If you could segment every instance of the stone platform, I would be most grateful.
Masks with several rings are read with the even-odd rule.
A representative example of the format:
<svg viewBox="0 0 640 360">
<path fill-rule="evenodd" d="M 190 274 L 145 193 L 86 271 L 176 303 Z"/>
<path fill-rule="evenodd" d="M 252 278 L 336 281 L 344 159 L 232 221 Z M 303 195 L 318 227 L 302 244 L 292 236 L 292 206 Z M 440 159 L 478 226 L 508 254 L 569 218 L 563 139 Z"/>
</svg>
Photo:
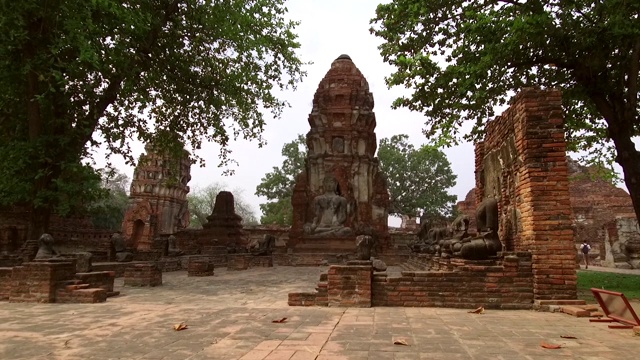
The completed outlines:
<svg viewBox="0 0 640 360">
<path fill-rule="evenodd" d="M 329 267 L 275 267 L 271 268 L 254 268 L 241 272 L 217 268 L 215 277 L 187 277 L 186 270 L 164 274 L 164 286 L 153 288 L 126 288 L 125 296 L 112 298 L 98 306 L 66 304 L 0 303 L 0 359 L 24 360 L 29 359 L 179 359 L 200 360 L 273 359 L 360 360 L 421 359 L 463 360 L 474 359 L 603 359 L 636 360 L 640 337 L 634 337 L 631 330 L 608 329 L 607 324 L 590 323 L 587 319 L 559 313 L 538 312 L 527 310 L 486 310 L 484 314 L 469 314 L 466 309 L 381 307 L 373 308 L 309 307 L 289 307 L 286 294 L 314 283 Z M 551 350 L 540 347 L 542 342 L 561 345 L 559 349 Z M 173 326 L 183 321 L 189 326 L 185 331 L 174 331 Z M 394 340 L 404 339 L 408 345 L 393 345 Z M 632 300 L 635 310 L 640 313 L 640 302 Z M 123 281 L 116 278 L 116 288 L 121 288 Z M 271 323 L 281 318 L 288 318 L 282 323 Z M 387 272 L 399 272 L 399 268 L 390 268 Z M 567 335 L 575 337 L 571 339 L 560 338 Z"/>
</svg>

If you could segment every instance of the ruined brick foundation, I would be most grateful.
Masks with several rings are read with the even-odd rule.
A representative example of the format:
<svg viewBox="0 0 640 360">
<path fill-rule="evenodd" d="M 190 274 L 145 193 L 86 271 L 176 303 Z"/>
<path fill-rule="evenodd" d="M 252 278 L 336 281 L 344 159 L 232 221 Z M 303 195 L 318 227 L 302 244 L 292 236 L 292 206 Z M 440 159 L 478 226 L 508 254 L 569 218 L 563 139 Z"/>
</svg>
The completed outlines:
<svg viewBox="0 0 640 360">
<path fill-rule="evenodd" d="M 290 306 L 330 306 L 353 307 L 387 306 L 476 308 L 480 306 L 491 309 L 532 309 L 534 295 L 531 253 L 526 252 L 511 252 L 503 254 L 500 259 L 479 261 L 452 259 L 436 265 L 442 267 L 444 271 L 402 271 L 401 277 L 390 277 L 385 273 L 374 273 L 370 263 L 363 263 L 331 266 L 327 274 L 322 274 L 315 293 L 290 293 L 288 302 Z"/>
</svg>

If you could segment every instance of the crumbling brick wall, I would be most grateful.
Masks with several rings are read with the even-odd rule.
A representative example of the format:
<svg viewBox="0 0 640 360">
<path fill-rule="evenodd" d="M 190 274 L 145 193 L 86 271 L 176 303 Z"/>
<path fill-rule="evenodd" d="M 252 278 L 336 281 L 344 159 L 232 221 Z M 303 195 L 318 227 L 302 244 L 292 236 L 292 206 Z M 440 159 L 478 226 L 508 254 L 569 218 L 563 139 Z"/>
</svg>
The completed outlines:
<svg viewBox="0 0 640 360">
<path fill-rule="evenodd" d="M 500 219 L 499 235 L 507 251 L 529 251 L 533 254 L 534 295 L 537 300 L 575 299 L 577 295 L 576 285 L 575 254 L 564 132 L 561 92 L 557 90 L 542 90 L 527 88 L 516 95 L 508 109 L 486 125 L 484 141 L 477 143 L 475 148 L 476 168 L 476 203 L 492 196 L 498 200 Z"/>
</svg>

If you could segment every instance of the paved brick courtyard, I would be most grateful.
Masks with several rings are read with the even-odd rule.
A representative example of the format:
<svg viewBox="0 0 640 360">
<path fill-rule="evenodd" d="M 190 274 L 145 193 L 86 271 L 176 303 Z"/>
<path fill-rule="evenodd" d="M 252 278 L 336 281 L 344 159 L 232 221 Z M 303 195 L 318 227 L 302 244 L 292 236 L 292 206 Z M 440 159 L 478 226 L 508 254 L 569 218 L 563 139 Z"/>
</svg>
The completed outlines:
<svg viewBox="0 0 640 360">
<path fill-rule="evenodd" d="M 189 278 L 184 271 L 164 274 L 164 285 L 156 288 L 123 288 L 121 279 L 116 279 L 116 289 L 123 293 L 101 304 L 27 304 L 0 302 L 0 359 L 326 359 L 640 359 L 640 337 L 632 335 L 631 330 L 611 330 L 604 324 L 589 323 L 586 318 L 575 318 L 564 314 L 529 311 L 489 311 L 481 315 L 470 314 L 461 309 L 380 307 L 361 309 L 288 307 L 287 294 L 293 291 L 310 291 L 325 268 L 276 267 L 235 272 L 217 269 L 214 277 Z M 551 350 L 540 347 L 542 341 L 562 345 L 561 349 Z M 177 332 L 173 330 L 173 325 L 184 321 L 189 329 Z M 397 339 L 404 339 L 409 346 L 392 344 Z M 271 323 L 283 317 L 287 318 L 286 323 Z M 562 339 L 563 335 L 573 336 L 578 339 Z"/>
</svg>

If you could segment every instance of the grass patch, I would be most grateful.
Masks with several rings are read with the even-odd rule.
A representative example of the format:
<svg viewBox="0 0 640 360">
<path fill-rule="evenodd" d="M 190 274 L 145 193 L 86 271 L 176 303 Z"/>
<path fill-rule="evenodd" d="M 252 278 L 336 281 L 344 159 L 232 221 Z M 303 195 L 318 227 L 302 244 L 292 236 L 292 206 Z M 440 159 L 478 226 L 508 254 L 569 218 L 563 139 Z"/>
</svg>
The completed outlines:
<svg viewBox="0 0 640 360">
<path fill-rule="evenodd" d="M 578 279 L 577 283 L 578 291 L 578 298 L 590 302 L 596 302 L 590 290 L 592 288 L 603 289 L 623 293 L 627 299 L 633 299 L 640 300 L 640 275 L 634 275 L 613 273 L 589 271 L 578 271 L 577 274 Z"/>
</svg>

